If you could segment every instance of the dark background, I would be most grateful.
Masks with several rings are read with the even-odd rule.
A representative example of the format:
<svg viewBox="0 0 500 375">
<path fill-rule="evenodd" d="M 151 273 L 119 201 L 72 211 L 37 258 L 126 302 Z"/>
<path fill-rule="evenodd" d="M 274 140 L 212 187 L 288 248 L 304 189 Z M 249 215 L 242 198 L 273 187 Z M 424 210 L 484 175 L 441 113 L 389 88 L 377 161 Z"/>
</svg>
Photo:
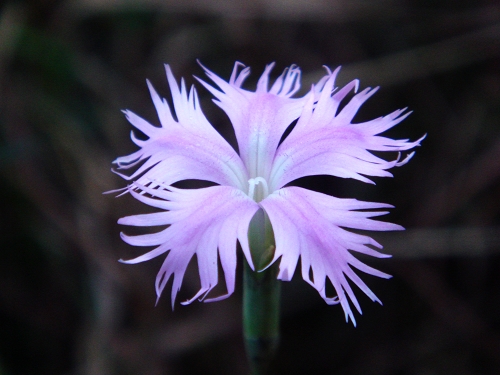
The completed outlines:
<svg viewBox="0 0 500 375">
<path fill-rule="evenodd" d="M 162 95 L 169 97 L 162 63 L 170 63 L 176 76 L 194 84 L 193 75 L 203 76 L 196 59 L 224 78 L 228 78 L 236 59 L 253 68 L 247 86 L 251 88 L 267 63 L 277 61 L 274 76 L 293 63 L 302 67 L 305 90 L 322 74 L 321 66 L 343 66 L 338 80 L 342 84 L 359 77 L 362 87 L 381 85 L 381 90 L 364 105 L 355 120 L 362 121 L 408 106 L 415 113 L 387 135 L 414 140 L 428 133 L 412 162 L 394 171 L 395 179 L 376 179 L 377 186 L 331 178 L 309 178 L 302 184 L 338 196 L 391 203 L 397 207 L 384 219 L 404 225 L 408 231 L 374 235 L 394 257 L 388 260 L 366 260 L 371 265 L 395 276 L 388 281 L 368 276 L 362 277 L 384 302 L 383 308 L 356 291 L 365 314 L 357 316 L 358 328 L 345 323 L 341 307 L 328 305 L 298 276 L 283 285 L 282 343 L 272 370 L 273 374 L 451 375 L 500 373 L 500 53 L 500 1 L 359 0 L 157 1 L 96 0 L 48 1 L 8 1 L 0 5 L 0 375 L 45 374 L 125 374 L 244 374 L 247 369 L 241 334 L 241 282 L 232 298 L 215 304 L 194 303 L 171 311 L 168 293 L 155 308 L 154 278 L 163 259 L 134 266 L 117 263 L 140 252 L 119 240 L 118 217 L 146 212 L 148 208 L 129 197 L 114 198 L 101 192 L 125 186 L 124 181 L 110 172 L 111 161 L 136 149 L 129 139 L 130 127 L 120 110 L 127 108 L 157 124 L 157 118 L 144 81 L 148 77 Z M 197 83 L 205 113 L 220 132 L 235 143 L 226 117 L 211 101 L 211 95 Z M 178 301 L 191 295 L 199 288 L 195 263 L 186 276 Z"/>
</svg>

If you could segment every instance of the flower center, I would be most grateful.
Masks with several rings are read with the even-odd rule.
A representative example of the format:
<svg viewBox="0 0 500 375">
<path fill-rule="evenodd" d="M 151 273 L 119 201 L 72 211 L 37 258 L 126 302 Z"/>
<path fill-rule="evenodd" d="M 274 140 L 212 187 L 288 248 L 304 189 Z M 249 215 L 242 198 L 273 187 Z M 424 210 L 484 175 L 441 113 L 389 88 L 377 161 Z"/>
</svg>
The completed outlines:
<svg viewBox="0 0 500 375">
<path fill-rule="evenodd" d="M 248 180 L 249 186 L 248 196 L 252 199 L 257 202 L 261 201 L 268 196 L 269 192 L 268 184 L 266 180 L 262 177 L 258 177 Z M 259 188 L 256 186 L 260 184 L 258 183 L 261 183 Z"/>
</svg>

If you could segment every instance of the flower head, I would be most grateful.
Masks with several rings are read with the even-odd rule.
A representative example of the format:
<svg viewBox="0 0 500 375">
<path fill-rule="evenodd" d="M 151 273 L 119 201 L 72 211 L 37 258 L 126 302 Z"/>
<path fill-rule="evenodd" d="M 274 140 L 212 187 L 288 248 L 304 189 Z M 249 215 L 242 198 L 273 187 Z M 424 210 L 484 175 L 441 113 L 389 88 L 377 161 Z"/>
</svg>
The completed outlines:
<svg viewBox="0 0 500 375">
<path fill-rule="evenodd" d="M 156 291 L 159 298 L 168 280 L 173 276 L 171 300 L 173 306 L 188 264 L 195 254 L 198 262 L 201 289 L 186 304 L 198 298 L 207 302 L 223 299 L 234 292 L 238 241 L 251 268 L 255 270 L 249 247 L 248 230 L 250 220 L 260 208 L 268 215 L 274 232 L 276 247 L 271 263 L 279 262 L 279 279 L 287 281 L 292 278 L 300 257 L 302 278 L 315 288 L 328 304 L 341 304 L 347 320 L 355 321 L 349 301 L 362 312 L 348 279 L 374 301 L 381 302 L 353 270 L 384 278 L 391 277 L 364 264 L 354 257 L 352 251 L 380 258 L 390 257 L 377 251 L 382 246 L 369 237 L 345 229 L 383 231 L 404 229 L 398 225 L 370 219 L 388 212 L 372 210 L 391 208 L 386 204 L 338 198 L 287 184 L 301 177 L 315 175 L 329 175 L 372 183 L 370 177 L 389 177 L 389 168 L 404 165 L 414 153 L 388 162 L 369 151 L 407 151 L 419 145 L 421 139 L 414 142 L 390 139 L 379 134 L 401 122 L 410 113 L 403 109 L 367 122 L 353 124 L 353 119 L 360 106 L 378 90 L 368 88 L 356 94 L 339 110 L 339 105 L 353 89 L 357 93 L 359 83 L 356 79 L 340 89 L 334 86 L 338 70 L 330 71 L 302 97 L 293 97 L 300 88 L 300 70 L 294 66 L 287 69 L 270 85 L 269 76 L 274 64 L 268 65 L 258 81 L 256 91 L 243 90 L 242 85 L 251 70 L 237 62 L 228 82 L 204 67 L 205 73 L 214 85 L 198 79 L 201 84 L 215 96 L 214 102 L 229 116 L 237 138 L 238 154 L 209 123 L 201 110 L 196 90 L 192 88 L 188 91 L 183 80 L 179 88 L 168 64 L 165 71 L 172 96 L 173 108 L 147 82 L 159 119 L 159 126 L 154 126 L 130 111 L 124 111 L 129 122 L 146 136 L 146 141 L 130 134 L 139 151 L 114 160 L 119 170 L 137 167 L 130 175 L 119 173 L 123 178 L 133 181 L 126 190 L 141 202 L 161 210 L 156 213 L 124 217 L 119 220 L 120 224 L 135 226 L 168 226 L 160 232 L 135 236 L 121 235 L 124 241 L 135 246 L 155 246 L 153 250 L 123 263 L 139 263 L 164 254 L 165 259 L 156 279 Z M 218 282 L 218 262 L 220 258 L 228 294 L 212 298 L 205 298 Z M 210 181 L 217 186 L 195 189 L 182 189 L 171 186 L 177 182 L 190 179 Z M 329 279 L 338 295 L 326 296 L 325 286 Z M 283 134 L 295 120 L 295 127 L 283 141 Z"/>
</svg>

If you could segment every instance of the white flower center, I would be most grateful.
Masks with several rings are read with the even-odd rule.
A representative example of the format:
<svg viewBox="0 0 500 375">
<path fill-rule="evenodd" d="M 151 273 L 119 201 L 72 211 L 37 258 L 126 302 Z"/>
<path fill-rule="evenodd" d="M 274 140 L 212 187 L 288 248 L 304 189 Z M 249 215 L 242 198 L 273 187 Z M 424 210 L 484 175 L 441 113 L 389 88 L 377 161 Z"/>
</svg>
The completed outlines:
<svg viewBox="0 0 500 375">
<path fill-rule="evenodd" d="M 262 177 L 258 177 L 248 180 L 249 186 L 248 196 L 257 202 L 261 201 L 269 195 L 269 190 L 267 181 Z M 257 184 L 258 186 L 260 182 L 261 184 L 261 189 L 257 188 Z"/>
</svg>

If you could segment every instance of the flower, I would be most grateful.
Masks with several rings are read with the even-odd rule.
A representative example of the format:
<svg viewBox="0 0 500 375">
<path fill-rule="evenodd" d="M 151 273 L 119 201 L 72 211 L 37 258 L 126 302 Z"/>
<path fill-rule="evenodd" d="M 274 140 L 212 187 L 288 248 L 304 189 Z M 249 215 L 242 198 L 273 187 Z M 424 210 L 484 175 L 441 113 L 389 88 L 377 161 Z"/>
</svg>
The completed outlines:
<svg viewBox="0 0 500 375">
<path fill-rule="evenodd" d="M 161 126 L 155 126 L 128 110 L 124 111 L 129 122 L 148 139 L 139 139 L 132 131 L 131 138 L 140 149 L 127 156 L 117 158 L 114 162 L 120 170 L 138 167 L 131 175 L 116 172 L 127 180 L 134 181 L 125 189 L 136 199 L 161 211 L 154 213 L 124 217 L 118 223 L 133 226 L 168 226 L 157 233 L 132 236 L 121 234 L 123 241 L 135 246 L 156 246 L 153 250 L 124 263 L 139 263 L 167 253 L 156 279 L 156 293 L 159 298 L 168 280 L 173 276 L 171 300 L 173 306 L 189 261 L 196 255 L 198 263 L 201 288 L 185 305 L 195 300 L 214 301 L 228 297 L 234 291 L 238 241 L 250 267 L 254 270 L 248 239 L 249 222 L 260 208 L 268 214 L 274 232 L 276 247 L 271 263 L 280 261 L 278 279 L 288 281 L 292 278 L 300 257 L 302 278 L 315 288 L 328 304 L 341 304 L 347 321 L 356 322 L 348 298 L 361 314 L 361 308 L 348 280 L 355 284 L 374 301 L 381 302 L 353 270 L 384 278 L 391 277 L 360 262 L 351 252 L 356 252 L 379 258 L 390 257 L 375 250 L 383 247 L 369 237 L 343 229 L 382 231 L 402 230 L 402 226 L 370 219 L 388 212 L 372 210 L 391 208 L 388 204 L 342 199 L 288 184 L 301 177 L 315 175 L 329 175 L 372 183 L 370 176 L 389 177 L 388 169 L 405 164 L 414 154 L 387 162 L 369 151 L 406 151 L 418 146 L 421 141 L 395 140 L 378 135 L 400 122 L 410 114 L 403 109 L 367 122 L 353 123 L 353 118 L 362 104 L 378 90 L 368 88 L 356 94 L 339 110 L 339 105 L 352 90 L 357 92 L 359 83 L 356 79 L 339 90 L 334 84 L 339 70 L 330 71 L 302 97 L 293 98 L 300 87 L 300 71 L 295 65 L 285 70 L 269 89 L 269 76 L 274 64 L 268 65 L 258 81 L 256 91 L 243 90 L 242 85 L 251 70 L 236 62 L 229 81 L 225 81 L 203 66 L 205 73 L 215 86 L 196 78 L 215 97 L 214 101 L 229 117 L 237 137 L 238 154 L 209 123 L 201 110 L 196 90 L 192 88 L 188 91 L 182 79 L 180 88 L 167 64 L 166 74 L 172 96 L 173 108 L 159 96 L 148 80 L 148 85 Z M 227 294 L 213 298 L 205 298 L 218 282 L 218 259 L 224 271 Z M 209 181 L 217 185 L 198 189 L 183 189 L 171 186 L 177 182 L 190 179 Z M 330 297 L 325 293 L 327 278 L 332 284 L 338 296 Z M 283 141 L 283 134 L 295 120 L 295 127 Z"/>
</svg>

